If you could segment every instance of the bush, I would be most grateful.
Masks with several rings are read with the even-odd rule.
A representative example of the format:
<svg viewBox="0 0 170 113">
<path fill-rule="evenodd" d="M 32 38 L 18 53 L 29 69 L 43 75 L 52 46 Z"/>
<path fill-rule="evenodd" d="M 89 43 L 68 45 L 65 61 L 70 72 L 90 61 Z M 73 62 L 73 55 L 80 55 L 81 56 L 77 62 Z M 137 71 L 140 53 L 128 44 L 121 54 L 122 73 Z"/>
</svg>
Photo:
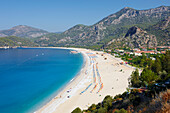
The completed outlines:
<svg viewBox="0 0 170 113">
<path fill-rule="evenodd" d="M 72 113 L 82 113 L 81 109 L 78 107 L 71 112 Z"/>
<path fill-rule="evenodd" d="M 166 90 L 168 91 L 162 92 L 161 93 L 156 99 L 155 99 L 151 101 L 151 104 L 150 102 L 146 110 L 147 113 L 169 113 L 169 111 L 170 105 L 168 101 L 170 100 L 170 89 Z"/>
<path fill-rule="evenodd" d="M 117 110 L 113 113 L 127 113 L 127 111 L 123 108 L 121 110 Z"/>
<path fill-rule="evenodd" d="M 142 82 L 146 81 L 148 84 L 152 83 L 152 82 L 157 80 L 158 78 L 158 76 L 153 72 L 151 71 L 153 70 L 148 69 L 144 69 L 141 74 L 140 78 Z"/>
<path fill-rule="evenodd" d="M 121 98 L 121 94 L 119 94 L 115 96 L 114 99 Z"/>
<path fill-rule="evenodd" d="M 98 113 L 106 113 L 108 111 L 106 109 L 101 107 L 101 108 L 98 109 Z"/>
<path fill-rule="evenodd" d="M 103 101 L 103 106 L 106 110 L 107 109 L 112 107 L 112 103 L 113 101 L 112 97 L 108 95 L 108 96 L 105 97 Z"/>
<path fill-rule="evenodd" d="M 90 111 L 92 111 L 96 109 L 96 105 L 94 104 L 92 104 L 89 108 Z"/>
</svg>

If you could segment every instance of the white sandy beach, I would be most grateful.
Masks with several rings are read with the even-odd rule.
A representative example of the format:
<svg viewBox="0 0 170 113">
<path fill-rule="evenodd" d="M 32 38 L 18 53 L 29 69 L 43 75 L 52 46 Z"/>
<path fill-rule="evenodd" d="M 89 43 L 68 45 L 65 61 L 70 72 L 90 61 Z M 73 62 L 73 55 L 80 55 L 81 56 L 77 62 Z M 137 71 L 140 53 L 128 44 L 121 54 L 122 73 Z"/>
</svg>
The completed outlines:
<svg viewBox="0 0 170 113">
<path fill-rule="evenodd" d="M 130 67 L 124 65 L 120 65 L 120 61 L 116 60 L 115 59 L 114 57 L 108 54 L 103 54 L 103 52 L 91 51 L 92 50 L 83 49 L 71 48 L 80 52 L 81 52 L 86 60 L 86 64 L 85 65 L 77 77 L 69 84 L 52 100 L 36 112 L 37 113 L 71 113 L 76 107 L 80 107 L 82 109 L 87 109 L 90 105 L 94 103 L 96 104 L 100 102 L 104 99 L 105 96 L 109 95 L 114 96 L 117 94 L 123 93 L 126 89 L 128 86 L 128 79 L 134 69 Z"/>
</svg>

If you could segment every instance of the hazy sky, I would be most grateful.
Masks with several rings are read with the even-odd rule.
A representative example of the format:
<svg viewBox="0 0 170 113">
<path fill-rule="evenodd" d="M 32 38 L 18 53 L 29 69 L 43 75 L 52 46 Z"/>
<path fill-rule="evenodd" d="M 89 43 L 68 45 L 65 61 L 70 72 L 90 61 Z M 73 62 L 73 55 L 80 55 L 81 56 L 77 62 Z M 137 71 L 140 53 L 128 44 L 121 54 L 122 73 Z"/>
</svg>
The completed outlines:
<svg viewBox="0 0 170 113">
<path fill-rule="evenodd" d="M 170 0 L 0 0 L 0 30 L 7 29 L 17 25 L 28 25 L 34 27 L 43 29 L 52 32 L 64 31 L 77 24 L 81 24 L 90 25 L 94 24 L 105 17 L 116 12 L 125 7 L 131 7 L 135 9 L 145 9 L 154 8 L 162 5 L 169 6 L 170 6 Z"/>
</svg>

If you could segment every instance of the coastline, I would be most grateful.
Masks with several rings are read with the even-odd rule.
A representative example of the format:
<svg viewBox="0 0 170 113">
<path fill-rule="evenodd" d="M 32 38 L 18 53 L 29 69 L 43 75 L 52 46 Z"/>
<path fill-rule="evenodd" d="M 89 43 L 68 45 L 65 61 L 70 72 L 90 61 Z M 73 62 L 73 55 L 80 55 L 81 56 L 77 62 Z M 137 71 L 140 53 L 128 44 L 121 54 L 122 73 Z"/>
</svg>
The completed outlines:
<svg viewBox="0 0 170 113">
<path fill-rule="evenodd" d="M 58 90 L 55 97 L 39 109 L 33 113 L 45 113 L 45 112 L 44 110 L 48 108 L 46 107 L 52 105 L 52 104 L 58 97 L 59 99 L 61 95 L 64 95 L 64 92 L 66 92 L 68 88 L 69 89 L 70 87 L 74 87 L 76 86 L 75 83 L 79 84 L 78 83 L 82 80 L 83 77 L 84 79 L 84 76 L 82 76 L 83 72 L 84 74 L 87 69 L 88 63 L 89 65 L 89 60 L 88 56 L 84 53 L 80 51 L 82 49 L 80 48 L 73 48 L 57 47 L 40 47 L 43 48 L 47 48 L 60 49 L 64 49 L 75 50 L 79 52 L 80 52 L 80 53 L 83 57 L 83 64 L 79 72 L 75 75 L 73 79 L 72 79 L 66 84 Z M 61 96 L 61 99 L 59 103 L 58 104 L 64 103 L 65 100 L 66 102 L 65 98 L 62 98 Z M 50 112 L 52 112 L 51 110 Z"/>
<path fill-rule="evenodd" d="M 104 98 L 104 97 L 108 95 L 115 96 L 116 94 L 123 93 L 126 89 L 128 86 L 128 79 L 131 73 L 134 69 L 130 67 L 127 67 L 123 65 L 119 65 L 120 62 L 115 59 L 114 57 L 99 51 L 93 51 L 85 49 L 75 48 L 63 48 L 59 47 L 59 49 L 68 49 L 75 50 L 81 52 L 86 61 L 80 72 L 62 89 L 57 95 L 57 96 L 44 106 L 35 112 L 38 113 L 60 113 L 58 112 L 67 113 L 73 111 L 76 107 L 80 107 L 82 109 L 87 109 L 91 104 L 101 102 Z M 94 92 L 90 92 L 94 89 L 93 86 L 95 86 L 95 83 L 92 83 L 93 81 L 93 76 L 92 72 L 86 75 L 86 69 L 89 73 L 92 69 L 92 66 L 90 66 L 92 58 L 89 58 L 89 56 L 88 52 L 96 56 L 93 61 L 96 66 L 98 63 L 98 70 L 101 76 L 101 80 L 104 85 L 103 89 L 101 89 L 97 92 L 96 92 L 99 87 L 100 82 L 96 79 L 96 83 L 98 85 Z M 89 87 L 85 93 L 81 94 L 79 93 L 82 92 L 88 85 Z M 68 92 L 70 89 L 71 87 L 71 90 L 68 94 L 67 90 Z M 124 70 L 121 73 L 120 70 Z M 97 70 L 95 66 L 96 72 Z M 97 78 L 97 74 L 96 73 L 96 77 Z M 107 60 L 104 59 L 107 58 Z M 89 84 L 91 83 L 91 86 Z"/>
</svg>

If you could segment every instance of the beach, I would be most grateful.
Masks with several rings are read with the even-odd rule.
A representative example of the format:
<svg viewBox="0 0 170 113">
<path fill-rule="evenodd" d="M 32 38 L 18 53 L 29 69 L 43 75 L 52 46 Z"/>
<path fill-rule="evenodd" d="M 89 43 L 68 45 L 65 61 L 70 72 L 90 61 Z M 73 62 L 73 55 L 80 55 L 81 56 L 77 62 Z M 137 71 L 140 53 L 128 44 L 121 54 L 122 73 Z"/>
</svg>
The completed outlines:
<svg viewBox="0 0 170 113">
<path fill-rule="evenodd" d="M 134 69 L 134 68 L 131 67 L 120 63 L 120 60 L 115 59 L 112 55 L 99 51 L 94 51 L 86 49 L 74 48 L 66 48 L 69 49 L 75 50 L 82 53 L 84 57 L 85 61 L 83 67 L 77 76 L 67 84 L 67 86 L 63 89 L 48 103 L 36 112 L 37 113 L 69 113 L 73 111 L 74 109 L 78 107 L 82 109 L 87 109 L 92 103 L 96 104 L 100 102 L 104 99 L 105 96 L 109 95 L 114 96 L 118 94 L 120 94 L 124 92 L 128 86 L 128 79 Z"/>
</svg>

